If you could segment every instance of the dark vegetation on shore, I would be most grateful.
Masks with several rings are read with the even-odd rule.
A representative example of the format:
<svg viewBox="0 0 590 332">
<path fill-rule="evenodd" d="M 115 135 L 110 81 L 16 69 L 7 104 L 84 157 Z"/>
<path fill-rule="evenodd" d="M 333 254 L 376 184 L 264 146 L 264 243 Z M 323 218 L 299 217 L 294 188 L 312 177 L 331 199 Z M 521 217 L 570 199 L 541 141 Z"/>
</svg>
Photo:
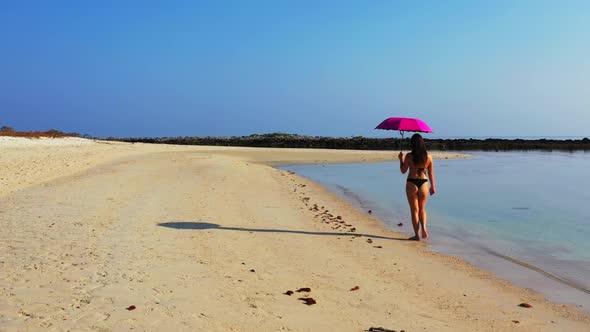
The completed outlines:
<svg viewBox="0 0 590 332">
<path fill-rule="evenodd" d="M 187 145 L 254 147 L 297 148 L 339 149 L 364 150 L 395 150 L 400 149 L 400 142 L 405 150 L 409 148 L 409 137 L 402 141 L 398 138 L 369 138 L 361 136 L 351 137 L 332 137 L 310 136 L 282 133 L 272 133 L 268 134 L 254 134 L 249 136 L 223 137 L 185 137 L 135 138 L 105 138 L 110 140 L 134 143 L 141 143 Z M 558 150 L 563 151 L 590 150 L 590 138 L 576 140 L 534 139 L 536 140 L 514 139 L 429 139 L 425 134 L 425 141 L 428 149 L 444 151 L 474 151 L 478 150 L 487 151 L 532 150 Z M 67 133 L 54 129 L 46 131 L 31 131 L 25 132 L 16 130 L 11 127 L 3 126 L 0 130 L 0 136 L 35 138 L 45 137 L 50 138 L 77 137 L 89 138 L 93 137 L 76 133 Z"/>
<path fill-rule="evenodd" d="M 347 138 L 308 136 L 280 133 L 271 133 L 273 134 L 254 135 L 238 137 L 173 137 L 151 138 L 109 138 L 107 139 L 128 142 L 134 142 L 164 144 L 187 145 L 229 146 L 250 147 L 301 148 L 343 149 L 362 150 L 395 150 L 400 148 L 400 142 L 405 150 L 409 148 L 409 141 L 407 137 L 403 142 L 397 138 L 368 138 L 360 136 Z M 456 150 L 464 151 L 469 150 L 497 151 L 520 150 L 560 150 L 564 151 L 585 150 L 590 150 L 590 139 L 586 138 L 579 140 L 564 140 L 542 139 L 535 140 L 513 139 L 429 139 L 425 135 L 425 140 L 428 149 L 445 151 Z"/>
<path fill-rule="evenodd" d="M 11 127 L 4 126 L 0 128 L 0 136 L 20 137 L 31 138 L 39 138 L 43 137 L 52 138 L 75 137 L 82 137 L 82 135 L 75 133 L 67 133 L 57 130 L 53 129 L 46 131 L 31 131 L 27 132 L 17 131 Z M 86 134 L 84 138 L 89 138 Z"/>
</svg>

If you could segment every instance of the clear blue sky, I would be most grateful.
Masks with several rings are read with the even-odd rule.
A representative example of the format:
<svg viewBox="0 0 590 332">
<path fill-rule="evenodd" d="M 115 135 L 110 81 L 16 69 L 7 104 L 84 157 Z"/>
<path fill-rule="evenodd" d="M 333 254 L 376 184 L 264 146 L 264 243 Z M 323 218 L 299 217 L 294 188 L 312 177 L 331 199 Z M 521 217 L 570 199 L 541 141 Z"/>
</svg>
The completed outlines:
<svg viewBox="0 0 590 332">
<path fill-rule="evenodd" d="M 21 130 L 59 129 L 101 136 L 167 136 L 244 135 L 277 131 L 314 135 L 337 136 L 394 134 L 371 129 L 388 116 L 420 117 L 430 124 L 439 136 L 556 135 L 590 136 L 590 5 L 590 1 L 501 0 L 495 1 L 254 1 L 26 1 L 0 2 L 0 125 L 9 125 Z"/>
</svg>

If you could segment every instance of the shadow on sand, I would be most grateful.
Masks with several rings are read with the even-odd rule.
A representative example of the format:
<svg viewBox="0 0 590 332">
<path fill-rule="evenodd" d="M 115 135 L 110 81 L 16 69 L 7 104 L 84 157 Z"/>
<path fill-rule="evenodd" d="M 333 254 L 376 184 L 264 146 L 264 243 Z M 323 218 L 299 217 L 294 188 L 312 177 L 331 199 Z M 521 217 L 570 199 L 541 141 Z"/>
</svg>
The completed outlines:
<svg viewBox="0 0 590 332">
<path fill-rule="evenodd" d="M 217 224 L 202 222 L 168 222 L 164 223 L 159 223 L 158 226 L 176 229 L 189 230 L 221 230 L 238 231 L 251 232 L 274 233 L 283 233 L 307 235 L 333 236 L 350 237 L 360 236 L 369 238 L 404 241 L 409 241 L 405 238 L 395 238 L 369 234 L 353 233 L 323 232 L 316 232 L 292 230 L 274 229 L 249 228 L 231 227 L 225 227 Z"/>
</svg>

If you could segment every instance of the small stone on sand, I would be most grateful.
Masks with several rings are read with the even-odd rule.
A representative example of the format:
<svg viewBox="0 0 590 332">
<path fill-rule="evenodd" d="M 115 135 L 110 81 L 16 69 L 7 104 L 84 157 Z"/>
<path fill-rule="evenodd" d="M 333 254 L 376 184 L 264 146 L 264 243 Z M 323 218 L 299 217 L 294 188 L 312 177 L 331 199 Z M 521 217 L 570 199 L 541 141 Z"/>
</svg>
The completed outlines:
<svg viewBox="0 0 590 332">
<path fill-rule="evenodd" d="M 372 327 L 368 329 L 367 332 L 397 332 L 394 330 L 392 330 L 381 327 Z"/>
<path fill-rule="evenodd" d="M 304 303 L 304 304 L 308 305 L 312 305 L 318 303 L 312 298 L 299 298 L 300 301 L 301 299 Z"/>
<path fill-rule="evenodd" d="M 301 288 L 296 291 L 297 292 L 311 292 L 311 288 L 305 287 L 306 288 Z"/>
</svg>

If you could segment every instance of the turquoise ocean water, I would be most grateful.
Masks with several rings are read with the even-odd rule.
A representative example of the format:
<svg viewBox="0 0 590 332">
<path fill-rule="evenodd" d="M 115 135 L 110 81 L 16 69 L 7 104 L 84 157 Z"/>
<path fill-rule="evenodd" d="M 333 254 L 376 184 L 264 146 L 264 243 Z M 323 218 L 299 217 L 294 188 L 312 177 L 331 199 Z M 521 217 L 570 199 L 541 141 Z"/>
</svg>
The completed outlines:
<svg viewBox="0 0 590 332">
<path fill-rule="evenodd" d="M 428 242 L 433 250 L 462 257 L 476 266 L 493 272 L 501 278 L 509 280 L 518 285 L 542 292 L 551 300 L 575 304 L 590 312 L 590 175 L 590 153 L 540 152 L 467 152 L 474 157 L 461 160 L 436 160 L 437 194 L 428 200 L 430 238 Z M 406 176 L 401 174 L 397 162 L 380 163 L 308 165 L 281 166 L 318 182 L 362 209 L 372 209 L 388 228 L 410 234 L 412 230 L 404 188 Z M 403 221 L 404 227 L 396 226 Z"/>
</svg>

